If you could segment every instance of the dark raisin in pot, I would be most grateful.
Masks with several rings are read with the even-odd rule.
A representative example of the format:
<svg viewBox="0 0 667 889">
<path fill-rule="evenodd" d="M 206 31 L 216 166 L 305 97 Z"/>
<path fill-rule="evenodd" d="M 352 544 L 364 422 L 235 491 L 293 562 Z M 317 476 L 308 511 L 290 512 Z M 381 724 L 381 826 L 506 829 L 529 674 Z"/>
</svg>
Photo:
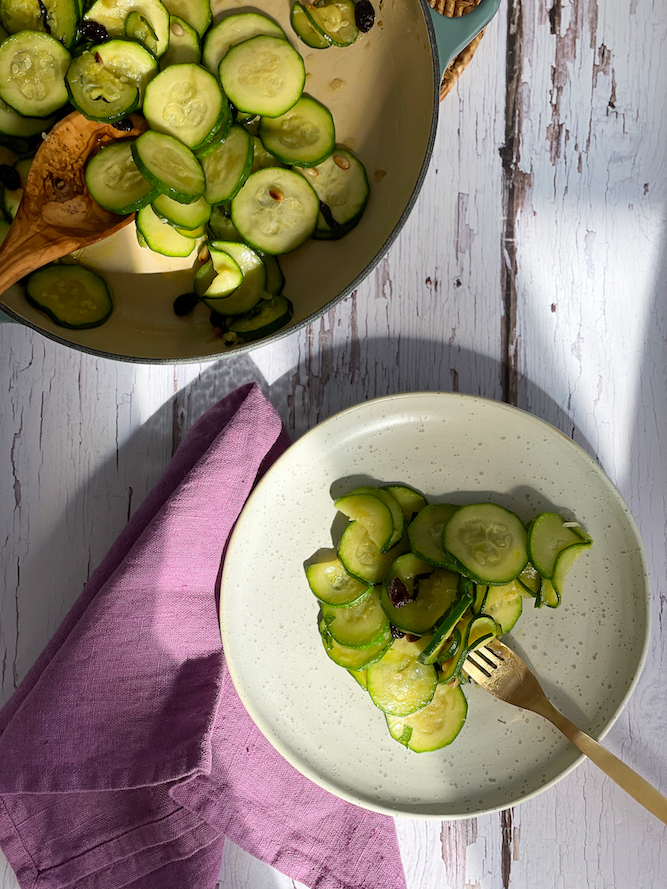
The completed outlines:
<svg viewBox="0 0 667 889">
<path fill-rule="evenodd" d="M 198 296 L 194 293 L 185 293 L 176 298 L 173 305 L 174 312 L 178 316 L 184 316 L 192 312 L 199 300 Z"/>
<path fill-rule="evenodd" d="M 360 0 L 355 5 L 355 21 L 358 29 L 365 33 L 369 31 L 373 25 L 375 20 L 375 12 L 370 0 Z"/>
</svg>

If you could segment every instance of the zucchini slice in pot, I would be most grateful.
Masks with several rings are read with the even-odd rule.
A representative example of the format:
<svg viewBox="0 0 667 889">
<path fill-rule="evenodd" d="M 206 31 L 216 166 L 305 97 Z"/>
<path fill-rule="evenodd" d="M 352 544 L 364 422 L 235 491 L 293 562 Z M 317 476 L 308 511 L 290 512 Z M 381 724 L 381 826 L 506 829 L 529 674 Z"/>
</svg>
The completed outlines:
<svg viewBox="0 0 667 889">
<path fill-rule="evenodd" d="M 149 204 L 138 211 L 136 218 L 136 226 L 148 247 L 159 254 L 172 257 L 186 257 L 191 254 L 195 246 L 194 240 L 179 233 L 168 223 L 161 220 L 155 213 Z"/>
<path fill-rule="evenodd" d="M 297 35 L 308 47 L 316 49 L 325 49 L 332 45 L 332 39 L 322 31 L 316 27 L 305 6 L 299 2 L 295 2 L 292 6 L 290 17 L 290 22 L 294 31 Z"/>
<path fill-rule="evenodd" d="M 3 0 L 0 4 L 0 19 L 7 32 L 35 31 L 48 33 L 68 48 L 76 42 L 80 11 L 77 0 L 47 0 L 43 5 L 37 0 Z"/>
<path fill-rule="evenodd" d="M 209 222 L 212 209 L 203 196 L 189 204 L 184 204 L 165 195 L 159 193 L 151 201 L 155 213 L 162 219 L 177 227 L 194 231 Z"/>
<path fill-rule="evenodd" d="M 348 46 L 355 42 L 359 35 L 359 31 L 356 24 L 355 5 L 354 0 L 320 0 L 313 4 L 306 4 L 306 11 L 317 30 L 330 39 L 335 46 Z"/>
<path fill-rule="evenodd" d="M 87 163 L 85 171 L 85 181 L 89 192 L 95 201 L 109 211 L 122 215 L 133 213 L 150 203 L 157 195 L 157 191 L 140 173 L 132 156 L 131 140 L 118 142 L 102 148 Z"/>
<path fill-rule="evenodd" d="M 0 45 L 0 98 L 23 117 L 43 118 L 51 116 L 67 102 L 68 98 L 65 76 L 71 60 L 68 50 L 56 39 L 48 34 L 35 31 L 22 31 L 6 38 Z"/>
<path fill-rule="evenodd" d="M 362 670 L 382 658 L 392 644 L 392 637 L 390 631 L 373 647 L 365 649 L 352 648 L 341 645 L 333 639 L 324 621 L 320 619 L 319 630 L 327 656 L 336 664 L 350 670 Z"/>
<path fill-rule="evenodd" d="M 385 639 L 390 629 L 389 621 L 381 605 L 377 588 L 373 588 L 349 605 L 335 605 L 323 604 L 321 609 L 322 617 L 331 635 L 339 644 L 353 648 L 365 649 L 372 648 Z"/>
<path fill-rule="evenodd" d="M 407 531 L 411 550 L 427 563 L 436 567 L 451 567 L 451 561 L 443 551 L 441 543 L 442 531 L 447 522 L 459 507 L 451 504 L 438 503 L 425 506 L 412 521 L 409 525 Z"/>
<path fill-rule="evenodd" d="M 522 522 L 515 514 L 493 503 L 479 503 L 460 507 L 449 520 L 443 529 L 442 546 L 444 552 L 453 556 L 462 566 L 462 572 L 477 583 L 504 585 L 515 579 L 525 567 L 528 560 L 526 531 Z"/>
<path fill-rule="evenodd" d="M 250 342 L 275 332 L 288 324 L 294 313 L 292 303 L 285 296 L 278 294 L 269 299 L 263 298 L 250 312 L 238 316 L 231 320 L 228 326 L 229 331 L 235 333 L 245 342 Z"/>
<path fill-rule="evenodd" d="M 278 258 L 270 254 L 260 254 L 266 269 L 266 291 L 272 295 L 277 297 L 281 293 L 285 283 L 285 279 L 279 264 Z"/>
<path fill-rule="evenodd" d="M 286 165 L 263 146 L 260 136 L 253 136 L 253 160 L 251 169 L 251 173 L 255 172 L 260 169 L 268 167 L 283 167 Z"/>
<path fill-rule="evenodd" d="M 277 117 L 288 111 L 301 97 L 305 81 L 305 66 L 302 58 L 283 37 L 261 35 L 249 39 L 232 47 L 221 60 L 219 68 L 219 77 L 225 94 L 236 107 L 246 112 L 268 117 Z"/>
<path fill-rule="evenodd" d="M 135 11 L 143 17 L 149 25 L 156 37 L 156 46 L 155 55 L 158 59 L 166 52 L 169 42 L 169 12 L 163 3 L 157 0 L 104 0 L 96 0 L 84 14 L 84 20 L 95 22 L 104 26 L 111 37 L 125 37 L 125 26 L 128 15 Z"/>
<path fill-rule="evenodd" d="M 229 114 L 229 108 L 215 77 L 196 63 L 173 65 L 159 73 L 147 87 L 144 103 L 144 115 L 152 130 L 173 136 L 194 151 L 204 144 L 220 130 Z"/>
<path fill-rule="evenodd" d="M 211 251 L 211 259 L 197 271 L 195 278 L 195 293 L 202 298 L 209 297 L 213 305 L 216 300 L 226 298 L 236 291 L 243 281 L 243 272 L 237 262 L 227 252 L 217 251 Z"/>
<path fill-rule="evenodd" d="M 335 129 L 332 115 L 326 107 L 310 96 L 304 95 L 285 113 L 277 117 L 263 117 L 260 122 L 258 134 L 264 148 L 288 166 L 313 167 L 322 164 L 333 152 L 335 144 Z"/>
<path fill-rule="evenodd" d="M 0 135 L 15 137 L 28 138 L 35 136 L 43 132 L 48 132 L 56 121 L 56 117 L 46 118 L 48 119 L 41 118 L 23 117 L 17 112 L 0 99 Z"/>
<path fill-rule="evenodd" d="M 12 221 L 15 216 L 22 198 L 25 185 L 32 163 L 33 157 L 18 160 L 15 165 L 15 170 L 19 175 L 20 183 L 20 187 L 16 189 L 9 189 L 5 188 L 2 196 L 3 202 L 3 208 L 7 217 Z"/>
<path fill-rule="evenodd" d="M 346 149 L 337 146 L 327 159 L 317 166 L 299 170 L 313 187 L 323 205 L 313 237 L 323 240 L 335 240 L 346 234 L 357 225 L 363 214 L 370 192 L 370 188 L 364 166 L 353 154 Z"/>
<path fill-rule="evenodd" d="M 274 167 L 260 170 L 250 175 L 232 201 L 231 212 L 232 221 L 242 237 L 259 251 L 276 255 L 291 252 L 305 242 L 314 231 L 319 211 L 319 201 L 314 191 L 302 177 L 290 170 Z"/>
<path fill-rule="evenodd" d="M 59 326 L 71 329 L 85 329 L 99 326 L 105 322 L 111 314 L 113 307 L 111 296 L 105 281 L 97 274 L 79 265 L 49 265 L 29 275 L 26 282 L 26 297 L 33 306 L 46 314 Z"/>
<path fill-rule="evenodd" d="M 235 13 L 225 17 L 210 29 L 206 35 L 204 43 L 202 61 L 211 73 L 218 75 L 220 63 L 231 47 L 235 46 L 251 38 L 262 35 L 286 39 L 284 31 L 274 22 L 265 16 L 258 13 Z"/>
<path fill-rule="evenodd" d="M 173 136 L 148 130 L 136 139 L 132 144 L 132 153 L 138 168 L 142 174 L 159 192 L 183 203 L 192 203 L 203 195 L 206 187 L 204 172 L 194 153 Z"/>
<path fill-rule="evenodd" d="M 170 26 L 169 30 L 170 36 L 168 49 L 160 60 L 160 68 L 163 70 L 171 65 L 192 63 L 198 65 L 201 61 L 201 48 L 198 32 L 184 19 L 175 15 L 170 15 Z"/>
<path fill-rule="evenodd" d="M 306 568 L 306 575 L 311 591 L 322 602 L 332 605 L 349 605 L 371 589 L 369 584 L 358 581 L 347 573 L 339 559 L 335 558 L 322 562 L 313 563 Z"/>
<path fill-rule="evenodd" d="M 421 709 L 403 718 L 386 715 L 386 720 L 391 736 L 416 753 L 429 752 L 440 749 L 452 743 L 463 727 L 467 714 L 467 701 L 461 687 L 452 688 L 442 681 L 437 687 L 431 702 Z"/>
<path fill-rule="evenodd" d="M 209 287 L 202 296 L 203 302 L 210 308 L 222 315 L 242 315 L 248 312 L 258 304 L 265 293 L 266 271 L 263 262 L 256 252 L 244 244 L 233 242 L 214 242 L 209 245 L 213 267 L 217 271 L 216 264 L 219 258 L 227 265 L 227 257 L 231 257 L 242 271 L 242 281 L 232 293 L 225 295 L 215 293 L 215 280 L 212 285 L 214 290 Z"/>
<path fill-rule="evenodd" d="M 242 126 L 233 125 L 229 131 L 227 137 L 210 152 L 200 158 L 206 181 L 205 198 L 212 205 L 217 205 L 232 199 L 247 180 L 252 165 L 253 155 L 253 139 Z"/>
<path fill-rule="evenodd" d="M 139 11 L 133 10 L 128 15 L 125 21 L 124 28 L 126 37 L 130 39 L 138 42 L 154 55 L 157 51 L 158 47 L 158 40 L 157 35 L 150 23 Z"/>
<path fill-rule="evenodd" d="M 212 240 L 242 242 L 243 240 L 236 230 L 230 218 L 225 214 L 220 206 L 212 206 L 211 215 L 208 226 L 209 237 Z"/>
<path fill-rule="evenodd" d="M 86 50 L 73 60 L 66 73 L 65 82 L 71 103 L 83 115 L 90 120 L 114 123 L 124 118 L 137 109 L 140 103 L 140 91 L 137 83 L 127 78 L 123 79 L 100 62 L 95 48 Z"/>
<path fill-rule="evenodd" d="M 209 0 L 167 0 L 163 3 L 172 16 L 177 16 L 186 21 L 197 33 L 199 37 L 203 36 L 211 24 L 212 14 Z"/>
</svg>

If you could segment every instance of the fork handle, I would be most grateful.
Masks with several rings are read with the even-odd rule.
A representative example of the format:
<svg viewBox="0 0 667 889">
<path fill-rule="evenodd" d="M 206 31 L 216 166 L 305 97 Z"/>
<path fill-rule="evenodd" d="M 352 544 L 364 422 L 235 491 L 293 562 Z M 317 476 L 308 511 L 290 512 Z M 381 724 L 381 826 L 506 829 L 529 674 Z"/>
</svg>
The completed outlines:
<svg viewBox="0 0 667 889">
<path fill-rule="evenodd" d="M 536 710 L 557 728 L 586 756 L 641 805 L 667 825 L 667 798 L 644 779 L 596 741 L 579 729 L 551 705 L 547 700 L 544 707 Z"/>
</svg>

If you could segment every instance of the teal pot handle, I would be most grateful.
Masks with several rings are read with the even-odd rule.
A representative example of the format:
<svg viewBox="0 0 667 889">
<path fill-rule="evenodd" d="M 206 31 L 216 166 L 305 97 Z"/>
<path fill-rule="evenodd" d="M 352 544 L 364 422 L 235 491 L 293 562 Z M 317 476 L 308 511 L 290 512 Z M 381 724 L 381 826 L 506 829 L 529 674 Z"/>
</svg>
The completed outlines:
<svg viewBox="0 0 667 889">
<path fill-rule="evenodd" d="M 0 310 L 0 323 L 7 323 L 12 322 L 12 323 L 16 320 L 11 317 L 5 313 Z"/>
<path fill-rule="evenodd" d="M 459 54 L 490 21 L 498 10 L 501 0 L 481 0 L 477 7 L 465 15 L 455 18 L 447 17 L 436 12 L 429 7 L 433 24 L 438 52 L 441 77 L 449 65 Z"/>
</svg>

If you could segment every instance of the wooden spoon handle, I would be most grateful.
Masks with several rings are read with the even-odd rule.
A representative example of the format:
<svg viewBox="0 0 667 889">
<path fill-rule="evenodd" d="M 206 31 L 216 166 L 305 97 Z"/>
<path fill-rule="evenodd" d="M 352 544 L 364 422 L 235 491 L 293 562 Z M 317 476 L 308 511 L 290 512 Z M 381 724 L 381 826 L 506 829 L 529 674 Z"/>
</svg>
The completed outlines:
<svg viewBox="0 0 667 889">
<path fill-rule="evenodd" d="M 550 705 L 550 710 L 542 709 L 538 711 L 553 724 L 583 753 L 609 777 L 641 805 L 664 823 L 667 824 L 667 798 L 643 778 L 595 740 L 579 729 L 558 711 Z"/>
</svg>

